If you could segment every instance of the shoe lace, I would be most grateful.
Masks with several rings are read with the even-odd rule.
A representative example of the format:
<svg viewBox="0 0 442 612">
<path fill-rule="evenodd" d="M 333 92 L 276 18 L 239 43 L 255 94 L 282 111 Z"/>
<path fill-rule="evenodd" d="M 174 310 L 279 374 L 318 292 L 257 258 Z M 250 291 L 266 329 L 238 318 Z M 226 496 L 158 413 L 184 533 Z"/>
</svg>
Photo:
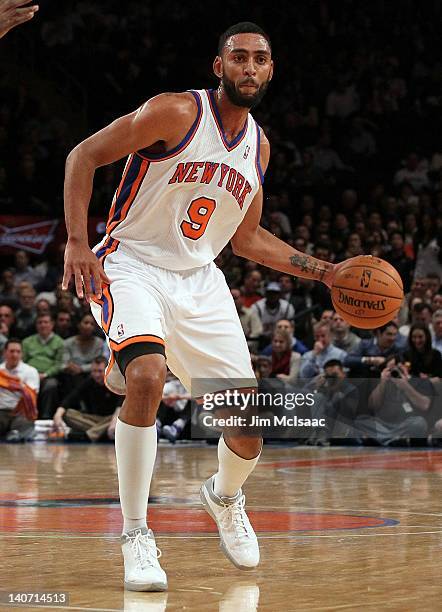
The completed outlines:
<svg viewBox="0 0 442 612">
<path fill-rule="evenodd" d="M 237 500 L 229 504 L 225 504 L 225 508 L 219 513 L 219 520 L 222 528 L 227 528 L 233 527 L 237 538 L 249 537 L 249 533 L 245 521 L 245 496 L 243 493 Z"/>
<path fill-rule="evenodd" d="M 162 554 L 160 549 L 155 544 L 154 546 L 151 537 L 151 533 L 144 534 L 139 531 L 136 535 L 130 538 L 130 543 L 136 559 L 142 570 L 150 566 L 154 565 L 155 561 L 160 558 Z"/>
</svg>

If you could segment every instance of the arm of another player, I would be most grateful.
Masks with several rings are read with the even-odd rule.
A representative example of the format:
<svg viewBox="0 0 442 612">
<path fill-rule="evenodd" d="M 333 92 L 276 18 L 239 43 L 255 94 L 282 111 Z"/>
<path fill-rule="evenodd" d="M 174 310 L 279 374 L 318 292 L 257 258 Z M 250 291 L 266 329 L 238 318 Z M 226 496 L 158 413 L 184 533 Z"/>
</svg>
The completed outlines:
<svg viewBox="0 0 442 612">
<path fill-rule="evenodd" d="M 151 99 L 138 110 L 120 118 L 82 142 L 72 150 L 66 161 L 64 194 L 65 206 L 65 215 L 68 238 L 65 254 L 65 268 L 62 289 L 66 289 L 72 276 L 74 275 L 77 295 L 83 298 L 83 284 L 87 300 L 94 294 L 91 279 L 93 279 L 96 295 L 100 298 L 102 282 L 111 283 L 100 263 L 89 247 L 87 231 L 87 213 L 92 192 L 94 175 L 97 168 L 114 162 L 134 152 L 162 141 L 168 149 L 179 143 L 191 127 L 197 112 L 197 105 L 192 94 L 187 92 L 179 94 L 162 94 Z"/>
<path fill-rule="evenodd" d="M 235 254 L 282 272 L 314 280 L 320 280 L 330 287 L 338 265 L 322 261 L 295 249 L 260 226 L 263 202 L 263 190 L 260 188 L 241 223 L 231 241 L 232 247 Z M 261 165 L 264 172 L 267 167 L 270 154 L 270 146 L 267 139 L 263 134 L 261 148 Z"/>
</svg>

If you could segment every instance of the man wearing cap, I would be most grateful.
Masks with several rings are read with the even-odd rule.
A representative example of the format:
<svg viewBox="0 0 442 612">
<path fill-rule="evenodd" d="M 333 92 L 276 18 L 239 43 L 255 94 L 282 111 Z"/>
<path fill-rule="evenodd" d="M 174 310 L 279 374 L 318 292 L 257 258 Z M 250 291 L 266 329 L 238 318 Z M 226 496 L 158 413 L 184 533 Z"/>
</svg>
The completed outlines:
<svg viewBox="0 0 442 612">
<path fill-rule="evenodd" d="M 288 301 L 281 298 L 281 288 L 279 284 L 275 282 L 271 282 L 267 284 L 265 297 L 253 304 L 252 309 L 256 311 L 263 325 L 263 336 L 270 340 L 277 321 L 282 319 L 293 320 L 295 313 L 294 307 Z"/>
</svg>

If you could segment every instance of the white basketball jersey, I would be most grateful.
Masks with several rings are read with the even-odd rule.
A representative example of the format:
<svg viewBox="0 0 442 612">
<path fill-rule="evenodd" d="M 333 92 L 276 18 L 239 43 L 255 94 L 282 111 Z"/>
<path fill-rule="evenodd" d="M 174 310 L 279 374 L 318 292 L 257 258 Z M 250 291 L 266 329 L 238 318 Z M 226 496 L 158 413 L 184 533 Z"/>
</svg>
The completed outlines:
<svg viewBox="0 0 442 612">
<path fill-rule="evenodd" d="M 242 130 L 232 142 L 226 140 L 213 91 L 192 91 L 198 106 L 197 118 L 182 142 L 173 149 L 163 154 L 152 154 L 145 150 L 138 151 L 128 157 L 122 178 L 114 197 L 107 226 L 107 234 L 96 250 L 98 257 L 115 250 L 120 244 L 123 249 L 146 263 L 172 270 L 183 270 L 203 266 L 214 260 L 235 233 L 263 180 L 260 164 L 260 129 L 249 113 Z"/>
</svg>

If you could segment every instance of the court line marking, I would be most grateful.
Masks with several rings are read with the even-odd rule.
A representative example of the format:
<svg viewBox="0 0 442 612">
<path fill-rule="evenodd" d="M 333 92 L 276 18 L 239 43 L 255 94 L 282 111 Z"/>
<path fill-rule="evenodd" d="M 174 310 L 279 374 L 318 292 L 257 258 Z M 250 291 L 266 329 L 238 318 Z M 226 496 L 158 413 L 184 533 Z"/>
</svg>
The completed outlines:
<svg viewBox="0 0 442 612">
<path fill-rule="evenodd" d="M 340 539 L 358 537 L 385 537 L 392 536 L 396 537 L 405 536 L 438 534 L 442 534 L 442 528 L 439 530 L 429 531 L 373 533 L 350 534 L 347 532 L 340 534 L 319 534 L 309 535 L 308 532 L 300 532 L 296 535 L 283 533 L 279 535 L 262 535 L 258 536 L 258 540 L 303 539 L 327 538 Z M 120 536 L 112 536 L 106 535 L 100 536 L 78 535 L 74 536 L 62 534 L 4 534 L 0 534 L 0 539 L 14 538 L 41 539 L 81 539 L 116 540 L 120 540 Z M 162 535 L 157 532 L 157 537 L 162 540 L 173 539 L 181 539 L 185 540 L 192 539 L 219 539 L 219 535 L 203 535 L 199 536 L 191 535 Z M 409 528 L 415 528 L 413 525 Z M 427 526 L 422 527 L 427 529 Z"/>
<path fill-rule="evenodd" d="M 344 512 L 358 512 L 356 513 L 365 512 L 379 514 L 385 514 L 389 513 L 394 514 L 407 514 L 419 516 L 427 516 L 442 517 L 442 513 L 432 513 L 407 510 L 398 510 L 394 508 L 384 508 L 380 510 L 376 509 L 362 509 L 346 508 L 324 507 L 298 506 L 264 506 L 260 505 L 256 506 L 252 505 L 248 505 L 248 510 L 285 510 L 288 512 L 296 512 L 302 510 L 309 510 L 315 512 L 328 512 L 332 511 L 337 513 Z"/>
</svg>

